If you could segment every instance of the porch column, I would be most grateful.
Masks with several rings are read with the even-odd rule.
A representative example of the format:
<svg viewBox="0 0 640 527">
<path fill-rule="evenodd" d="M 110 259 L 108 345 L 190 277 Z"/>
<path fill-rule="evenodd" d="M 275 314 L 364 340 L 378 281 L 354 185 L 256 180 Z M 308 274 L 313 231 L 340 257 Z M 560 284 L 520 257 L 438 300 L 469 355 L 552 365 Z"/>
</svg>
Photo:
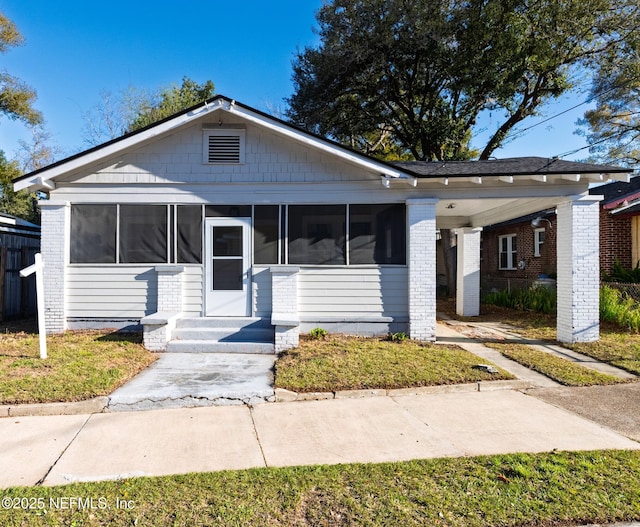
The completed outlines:
<svg viewBox="0 0 640 527">
<path fill-rule="evenodd" d="M 409 199 L 406 201 L 408 230 L 408 285 L 409 329 L 410 337 L 418 340 L 435 341 L 436 315 L 436 206 L 438 199 Z"/>
<path fill-rule="evenodd" d="M 557 208 L 557 275 L 557 337 L 559 341 L 568 343 L 597 341 L 599 337 L 599 288 L 600 284 L 599 259 L 599 202 L 602 196 L 581 196 L 573 200 L 559 204 Z"/>
<path fill-rule="evenodd" d="M 272 307 L 271 324 L 275 326 L 275 349 L 276 353 L 299 346 L 299 326 L 300 322 L 298 311 L 298 277 L 299 267 L 286 265 L 270 267 L 272 282 Z"/>
<path fill-rule="evenodd" d="M 39 202 L 41 210 L 41 252 L 43 260 L 44 270 L 43 274 L 45 295 L 45 321 L 47 334 L 64 332 L 67 328 L 66 277 L 66 272 L 69 259 L 70 217 L 70 202 L 43 200 Z"/>
<path fill-rule="evenodd" d="M 482 228 L 461 228 L 457 230 L 457 260 L 456 313 L 461 316 L 478 316 L 480 312 L 480 243 Z"/>
<path fill-rule="evenodd" d="M 156 266 L 157 278 L 157 312 L 166 313 L 181 313 L 183 308 L 183 284 L 184 266 L 176 265 L 165 265 L 161 266 Z"/>
</svg>

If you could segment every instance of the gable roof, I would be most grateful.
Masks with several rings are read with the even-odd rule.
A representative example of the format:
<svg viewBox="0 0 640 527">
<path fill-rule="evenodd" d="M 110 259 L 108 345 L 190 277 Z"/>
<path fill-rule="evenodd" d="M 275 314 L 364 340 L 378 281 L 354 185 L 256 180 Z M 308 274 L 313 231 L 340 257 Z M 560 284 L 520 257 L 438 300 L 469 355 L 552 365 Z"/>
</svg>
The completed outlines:
<svg viewBox="0 0 640 527">
<path fill-rule="evenodd" d="M 312 147 L 332 154 L 365 168 L 379 172 L 385 177 L 413 180 L 414 176 L 408 174 L 399 167 L 387 162 L 373 158 L 346 147 L 336 142 L 314 135 L 291 124 L 222 95 L 217 95 L 212 98 L 143 128 L 114 139 L 14 179 L 14 189 L 19 190 L 26 188 L 53 188 L 52 180 L 64 173 L 116 154 L 192 122 L 218 110 L 222 110 L 269 129 Z"/>
<path fill-rule="evenodd" d="M 117 154 L 219 110 L 225 111 L 311 147 L 331 154 L 362 167 L 379 173 L 385 178 L 410 180 L 415 185 L 417 179 L 432 179 L 464 177 L 474 177 L 480 182 L 482 176 L 498 176 L 506 182 L 513 182 L 513 176 L 529 176 L 545 181 L 546 175 L 559 175 L 579 181 L 579 174 L 599 175 L 605 181 L 612 174 L 627 176 L 633 170 L 607 165 L 596 165 L 562 160 L 555 158 L 530 157 L 475 161 L 426 162 L 422 161 L 394 162 L 379 160 L 356 151 L 334 141 L 315 135 L 294 125 L 221 95 L 218 95 L 141 129 L 124 135 L 14 179 L 14 190 L 28 189 L 55 189 L 55 178 L 65 173 Z"/>
</svg>

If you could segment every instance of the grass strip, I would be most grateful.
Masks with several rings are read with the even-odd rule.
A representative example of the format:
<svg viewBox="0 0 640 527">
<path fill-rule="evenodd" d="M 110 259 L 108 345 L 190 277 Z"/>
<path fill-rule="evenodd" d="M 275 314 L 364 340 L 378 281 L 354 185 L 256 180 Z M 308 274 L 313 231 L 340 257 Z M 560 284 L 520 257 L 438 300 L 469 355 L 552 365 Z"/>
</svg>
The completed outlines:
<svg viewBox="0 0 640 527">
<path fill-rule="evenodd" d="M 587 368 L 579 364 L 523 344 L 486 343 L 487 346 L 496 349 L 508 358 L 517 362 L 566 386 L 579 386 L 608 385 L 629 382 L 623 379 Z"/>
<path fill-rule="evenodd" d="M 394 463 L 259 469 L 93 483 L 81 483 L 57 487 L 10 488 L 2 491 L 3 505 L 17 503 L 16 508 L 0 508 L 0 523 L 7 527 L 70 525 L 123 527 L 133 525 L 178 526 L 310 526 L 322 525 L 385 526 L 389 525 L 470 527 L 535 525 L 540 527 L 640 520 L 640 451 L 596 451 L 591 452 L 519 454 L 449 459 L 436 459 Z"/>
<path fill-rule="evenodd" d="M 141 333 L 108 333 L 101 331 L 71 331 L 58 335 L 47 336 L 48 359 L 39 359 L 38 334 L 22 332 L 0 334 L 0 404 L 11 404 L 85 400 L 97 396 L 108 394 L 134 376 L 157 358 L 143 347 Z"/>
<path fill-rule="evenodd" d="M 363 338 L 339 336 L 331 336 L 321 340 L 301 339 L 299 347 L 284 353 L 276 362 L 275 386 L 299 392 L 331 391 L 361 389 L 387 389 L 463 383 L 514 378 L 502 369 L 495 375 L 473 367 L 488 362 L 457 347 L 422 343 L 414 341 L 393 342 L 374 338 Z"/>
<path fill-rule="evenodd" d="M 602 327 L 599 342 L 581 343 L 566 345 L 569 348 L 594 358 L 602 362 L 605 362 L 640 376 L 640 334 L 630 332 L 626 332 L 619 329 L 613 329 L 609 327 Z"/>
</svg>

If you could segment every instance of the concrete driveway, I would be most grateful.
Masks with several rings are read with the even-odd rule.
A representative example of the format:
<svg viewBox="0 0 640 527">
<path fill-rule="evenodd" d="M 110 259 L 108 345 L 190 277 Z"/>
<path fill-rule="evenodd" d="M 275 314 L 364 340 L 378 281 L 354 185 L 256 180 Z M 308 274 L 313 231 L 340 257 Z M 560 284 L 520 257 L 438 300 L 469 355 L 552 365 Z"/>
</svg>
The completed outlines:
<svg viewBox="0 0 640 527">
<path fill-rule="evenodd" d="M 545 388 L 531 389 L 527 393 L 546 402 L 565 409 L 616 431 L 636 441 L 640 441 L 640 383 L 607 386 Z"/>
</svg>

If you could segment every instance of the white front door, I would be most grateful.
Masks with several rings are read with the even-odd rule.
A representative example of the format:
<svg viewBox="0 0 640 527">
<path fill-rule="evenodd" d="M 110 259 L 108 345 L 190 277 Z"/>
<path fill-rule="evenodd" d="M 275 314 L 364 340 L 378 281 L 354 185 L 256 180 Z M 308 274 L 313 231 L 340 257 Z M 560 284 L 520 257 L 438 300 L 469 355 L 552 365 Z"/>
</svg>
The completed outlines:
<svg viewBox="0 0 640 527">
<path fill-rule="evenodd" d="M 205 240 L 206 261 L 205 266 L 205 312 L 207 316 L 250 316 L 251 266 L 250 250 L 251 218 L 207 218 L 205 224 L 206 233 Z"/>
</svg>

